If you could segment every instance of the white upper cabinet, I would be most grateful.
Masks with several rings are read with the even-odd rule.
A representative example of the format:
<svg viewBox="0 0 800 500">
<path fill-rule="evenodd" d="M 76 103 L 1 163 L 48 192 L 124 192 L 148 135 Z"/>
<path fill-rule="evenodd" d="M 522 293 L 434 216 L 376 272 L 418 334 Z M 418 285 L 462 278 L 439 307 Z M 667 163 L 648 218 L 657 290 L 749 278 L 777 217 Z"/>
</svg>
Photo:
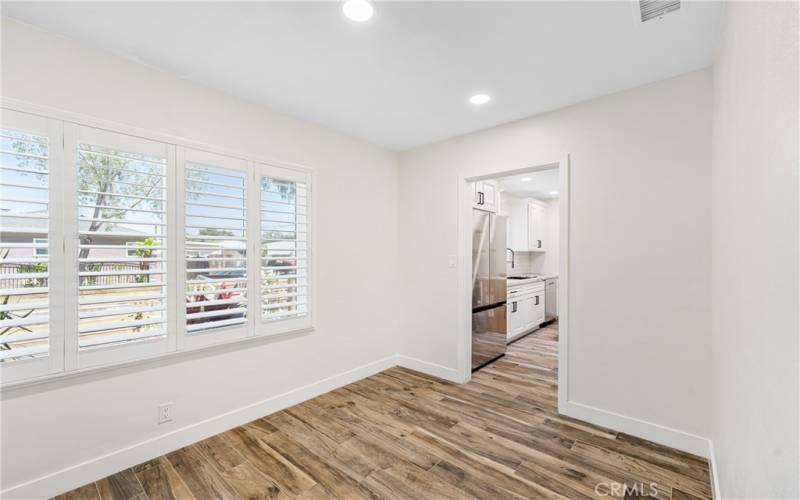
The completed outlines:
<svg viewBox="0 0 800 500">
<path fill-rule="evenodd" d="M 545 247 L 543 240 L 545 237 L 545 213 L 546 207 L 538 202 L 532 201 L 527 203 L 528 221 L 528 248 L 533 251 L 544 251 Z"/>
<path fill-rule="evenodd" d="M 503 204 L 504 210 L 508 216 L 508 246 L 515 251 L 525 252 L 529 251 L 542 252 L 546 249 L 545 237 L 546 215 L 547 206 L 535 200 L 526 200 L 504 195 Z"/>
<path fill-rule="evenodd" d="M 527 222 L 528 219 L 524 201 L 518 198 L 510 196 L 503 196 L 503 206 L 508 216 L 508 246 L 515 251 L 527 251 L 529 248 Z"/>
<path fill-rule="evenodd" d="M 499 193 L 496 183 L 493 181 L 484 180 L 486 181 L 477 181 L 473 183 L 473 208 L 475 208 L 491 212 L 497 212 L 499 204 Z"/>
</svg>

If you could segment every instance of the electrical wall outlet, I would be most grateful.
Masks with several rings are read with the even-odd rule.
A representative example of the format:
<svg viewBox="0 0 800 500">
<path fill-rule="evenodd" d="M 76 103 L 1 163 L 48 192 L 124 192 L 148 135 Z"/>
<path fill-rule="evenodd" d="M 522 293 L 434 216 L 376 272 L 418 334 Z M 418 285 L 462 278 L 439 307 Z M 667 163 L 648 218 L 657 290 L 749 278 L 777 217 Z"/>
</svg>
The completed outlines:
<svg viewBox="0 0 800 500">
<path fill-rule="evenodd" d="M 162 404 L 158 406 L 158 423 L 161 424 L 172 421 L 173 419 L 173 402 L 168 402 Z"/>
</svg>

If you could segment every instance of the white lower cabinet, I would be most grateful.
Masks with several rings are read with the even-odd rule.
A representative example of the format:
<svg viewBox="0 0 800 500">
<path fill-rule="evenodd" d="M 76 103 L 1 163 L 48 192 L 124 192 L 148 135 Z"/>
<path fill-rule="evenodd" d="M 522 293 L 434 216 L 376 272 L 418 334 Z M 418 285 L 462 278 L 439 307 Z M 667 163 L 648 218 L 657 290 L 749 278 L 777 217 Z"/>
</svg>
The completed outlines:
<svg viewBox="0 0 800 500">
<path fill-rule="evenodd" d="M 511 340 L 519 336 L 537 328 L 545 320 L 545 295 L 543 282 L 537 282 L 532 284 L 519 286 L 509 290 L 507 298 L 507 339 Z"/>
<path fill-rule="evenodd" d="M 544 322 L 545 318 L 545 294 L 544 290 L 538 291 L 534 297 L 533 314 L 532 313 L 533 319 L 532 324 L 537 327 Z"/>
<path fill-rule="evenodd" d="M 539 325 L 536 321 L 536 311 L 537 307 L 535 303 L 537 298 L 536 296 L 530 296 L 525 298 L 523 307 L 524 309 L 524 331 L 529 331 Z"/>
<path fill-rule="evenodd" d="M 524 318 L 524 299 L 518 300 L 515 296 L 510 296 L 507 305 L 507 339 L 513 338 L 521 333 L 525 329 Z"/>
</svg>

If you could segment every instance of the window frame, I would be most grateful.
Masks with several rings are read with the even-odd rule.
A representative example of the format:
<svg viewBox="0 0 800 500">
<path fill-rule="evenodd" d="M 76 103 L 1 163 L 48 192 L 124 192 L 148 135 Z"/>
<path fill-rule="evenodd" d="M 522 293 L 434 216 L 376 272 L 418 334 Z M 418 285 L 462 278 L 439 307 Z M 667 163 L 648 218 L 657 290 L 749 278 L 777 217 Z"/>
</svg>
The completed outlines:
<svg viewBox="0 0 800 500">
<path fill-rule="evenodd" d="M 10 129 L 46 137 L 48 141 L 48 295 L 48 352 L 46 356 L 16 360 L 0 363 L 0 381 L 5 385 L 16 381 L 62 373 L 65 367 L 64 354 L 64 332 L 60 325 L 64 325 L 65 303 L 65 259 L 63 249 L 63 190 L 52 187 L 63 185 L 63 150 L 62 145 L 63 125 L 61 121 L 45 116 L 13 110 L 3 107 L 0 111 L 0 120 L 4 129 Z"/>
<path fill-rule="evenodd" d="M 0 96 L 3 127 L 47 136 L 49 147 L 49 186 L 59 185 L 62 189 L 49 189 L 50 216 L 48 247 L 50 267 L 50 314 L 49 351 L 47 356 L 0 364 L 0 388 L 7 389 L 32 385 L 98 371 L 151 362 L 161 359 L 180 358 L 198 350 L 219 348 L 245 342 L 254 342 L 267 337 L 301 334 L 315 330 L 316 292 L 314 238 L 315 228 L 315 169 L 306 166 L 264 159 L 246 152 L 237 152 L 181 137 L 156 132 Z M 118 137 L 111 144 L 86 140 L 82 142 L 146 154 L 151 152 L 137 149 L 134 145 L 156 143 L 166 148 L 167 201 L 166 205 L 167 274 L 166 337 L 155 341 L 94 347 L 79 353 L 78 344 L 78 272 L 76 263 L 78 246 L 77 147 L 81 129 L 88 129 L 99 135 Z M 190 150 L 189 158 L 221 158 L 238 162 L 246 171 L 247 212 L 246 221 L 248 258 L 248 319 L 245 331 L 223 336 L 192 335 L 197 338 L 208 338 L 214 340 L 195 341 L 185 338 L 185 265 L 184 240 L 185 222 L 184 163 Z M 308 262 L 308 315 L 300 319 L 261 321 L 260 258 L 260 172 L 271 171 L 271 177 L 307 182 Z M 216 333 L 227 331 L 227 326 L 209 330 Z M 210 162 L 223 168 L 228 166 Z"/>
</svg>

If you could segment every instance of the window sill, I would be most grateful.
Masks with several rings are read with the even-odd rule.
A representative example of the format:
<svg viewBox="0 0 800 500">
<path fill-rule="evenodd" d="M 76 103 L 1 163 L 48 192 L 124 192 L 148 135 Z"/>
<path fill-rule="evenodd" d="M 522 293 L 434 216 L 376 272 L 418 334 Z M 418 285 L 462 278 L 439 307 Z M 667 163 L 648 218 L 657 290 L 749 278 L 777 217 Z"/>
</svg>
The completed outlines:
<svg viewBox="0 0 800 500">
<path fill-rule="evenodd" d="M 144 368 L 148 365 L 156 366 L 184 358 L 187 359 L 215 355 L 244 348 L 261 343 L 266 344 L 287 338 L 311 333 L 315 331 L 315 326 L 268 334 L 263 334 L 192 348 L 184 349 L 118 363 L 97 366 L 50 374 L 43 376 L 10 382 L 0 386 L 0 394 L 4 397 L 15 391 L 53 383 L 76 380 L 89 377 L 95 374 L 123 370 L 131 371 L 138 367 Z"/>
</svg>

